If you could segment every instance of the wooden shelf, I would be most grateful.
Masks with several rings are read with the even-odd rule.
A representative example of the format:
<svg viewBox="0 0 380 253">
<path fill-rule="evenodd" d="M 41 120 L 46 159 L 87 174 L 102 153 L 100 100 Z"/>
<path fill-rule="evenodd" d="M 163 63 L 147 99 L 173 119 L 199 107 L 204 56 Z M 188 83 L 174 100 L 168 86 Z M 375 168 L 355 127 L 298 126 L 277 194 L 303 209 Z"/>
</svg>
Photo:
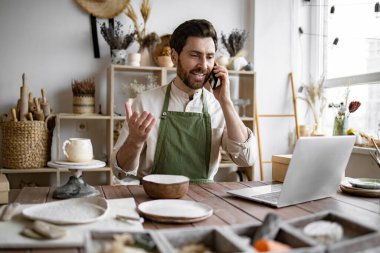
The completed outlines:
<svg viewBox="0 0 380 253">
<path fill-rule="evenodd" d="M 106 120 L 111 118 L 111 117 L 107 115 L 95 114 L 82 114 L 64 113 L 60 113 L 56 115 L 61 119 L 71 119 L 76 120 L 80 119 L 89 120 Z"/>
<path fill-rule="evenodd" d="M 79 120 L 96 120 L 105 121 L 106 126 L 105 141 L 107 156 L 107 161 L 109 163 L 114 144 L 114 133 L 115 121 L 125 120 L 125 116 L 120 116 L 115 114 L 115 106 L 119 107 L 122 105 L 115 103 L 116 97 L 120 95 L 116 88 L 119 88 L 117 84 L 120 77 L 118 74 L 126 75 L 130 80 L 137 76 L 145 76 L 147 72 L 157 76 L 157 84 L 162 85 L 167 84 L 172 75 L 176 73 L 176 68 L 166 68 L 150 66 L 146 67 L 136 67 L 121 65 L 117 65 L 111 64 L 107 70 L 107 85 L 106 94 L 101 94 L 106 97 L 107 111 L 105 114 L 85 114 L 63 113 L 58 113 L 56 119 L 56 145 L 57 155 L 56 159 L 59 159 L 61 151 L 61 120 L 68 120 L 72 121 Z M 234 71 L 228 70 L 231 77 L 239 77 L 239 92 L 239 98 L 251 99 L 252 103 L 246 107 L 247 117 L 241 117 L 242 121 L 250 128 L 254 131 L 254 114 L 255 80 L 255 73 L 252 71 Z M 12 169 L 4 169 L 0 168 L 0 173 L 7 174 L 38 173 L 56 173 L 57 181 L 58 186 L 61 182 L 61 173 L 69 173 L 68 169 L 45 168 L 25 169 L 16 170 Z M 112 184 L 112 170 L 109 166 L 102 168 L 82 171 L 84 172 L 105 172 L 109 173 L 109 184 Z M 233 162 L 222 162 L 220 165 L 221 168 L 236 166 Z M 253 167 L 247 170 L 248 176 L 251 180 L 253 177 Z"/>
<path fill-rule="evenodd" d="M 60 174 L 63 173 L 67 173 L 71 172 L 70 169 L 62 168 L 55 168 L 45 167 L 43 168 L 22 169 L 10 169 L 0 168 L 0 174 L 18 174 L 39 173 L 55 173 L 56 175 L 57 186 L 61 186 L 61 178 Z M 109 174 L 109 184 L 111 184 L 112 180 L 112 170 L 109 166 L 105 166 L 107 167 L 82 170 L 83 173 L 90 172 L 108 172 Z"/>
</svg>

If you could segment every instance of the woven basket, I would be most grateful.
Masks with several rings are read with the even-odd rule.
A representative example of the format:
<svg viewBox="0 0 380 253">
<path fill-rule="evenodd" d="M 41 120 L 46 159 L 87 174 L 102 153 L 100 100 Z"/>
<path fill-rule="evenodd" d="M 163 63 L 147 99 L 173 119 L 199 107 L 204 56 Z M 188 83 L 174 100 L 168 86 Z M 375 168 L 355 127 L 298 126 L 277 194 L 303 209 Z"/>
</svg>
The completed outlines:
<svg viewBox="0 0 380 253">
<path fill-rule="evenodd" d="M 92 96 L 74 96 L 73 99 L 73 112 L 76 114 L 82 114 L 95 113 L 95 98 Z"/>
<path fill-rule="evenodd" d="M 1 142 L 2 166 L 9 169 L 28 169 L 45 167 L 50 156 L 50 148 L 51 142 L 49 132 L 47 125 L 47 121 L 21 121 L 19 122 L 5 122 L 1 123 L 2 138 Z"/>
</svg>

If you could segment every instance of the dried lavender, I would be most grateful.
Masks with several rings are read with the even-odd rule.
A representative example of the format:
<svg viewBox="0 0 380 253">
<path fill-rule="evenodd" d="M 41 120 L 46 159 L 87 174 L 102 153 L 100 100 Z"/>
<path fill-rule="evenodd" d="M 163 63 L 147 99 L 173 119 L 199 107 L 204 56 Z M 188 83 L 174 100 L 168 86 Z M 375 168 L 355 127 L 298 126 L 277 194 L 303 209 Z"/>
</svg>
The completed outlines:
<svg viewBox="0 0 380 253">
<path fill-rule="evenodd" d="M 95 95 L 95 86 L 93 77 L 88 79 L 82 80 L 81 81 L 77 80 L 73 80 L 72 83 L 72 91 L 74 96 L 87 96 L 94 97 Z"/>
<path fill-rule="evenodd" d="M 222 43 L 228 52 L 230 56 L 230 57 L 234 57 L 241 50 L 242 50 L 247 39 L 248 35 L 248 34 L 245 30 L 233 29 L 227 39 L 227 35 L 226 35 L 222 33 L 221 38 Z"/>
<path fill-rule="evenodd" d="M 136 33 L 132 31 L 124 36 L 122 31 L 121 29 L 123 25 L 118 21 L 116 21 L 113 29 L 111 26 L 107 27 L 105 23 L 102 23 L 100 27 L 100 32 L 105 40 L 109 45 L 111 49 L 126 49 L 135 41 L 135 37 Z"/>
</svg>

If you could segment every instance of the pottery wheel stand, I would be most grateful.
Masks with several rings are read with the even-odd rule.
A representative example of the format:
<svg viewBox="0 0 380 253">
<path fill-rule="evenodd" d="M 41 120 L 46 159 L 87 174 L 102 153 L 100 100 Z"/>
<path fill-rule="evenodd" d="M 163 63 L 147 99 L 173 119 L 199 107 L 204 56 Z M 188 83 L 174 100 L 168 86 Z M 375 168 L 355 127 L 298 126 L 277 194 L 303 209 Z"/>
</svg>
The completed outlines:
<svg viewBox="0 0 380 253">
<path fill-rule="evenodd" d="M 80 165 L 60 164 L 58 162 L 50 161 L 47 166 L 59 169 L 63 168 L 68 169 L 72 174 L 66 184 L 57 188 L 53 193 L 53 198 L 60 199 L 76 198 L 83 197 L 96 196 L 101 193 L 94 187 L 90 185 L 85 182 L 82 176 L 82 171 L 88 169 L 101 168 L 105 166 L 104 162 L 99 161 L 93 164 Z"/>
</svg>

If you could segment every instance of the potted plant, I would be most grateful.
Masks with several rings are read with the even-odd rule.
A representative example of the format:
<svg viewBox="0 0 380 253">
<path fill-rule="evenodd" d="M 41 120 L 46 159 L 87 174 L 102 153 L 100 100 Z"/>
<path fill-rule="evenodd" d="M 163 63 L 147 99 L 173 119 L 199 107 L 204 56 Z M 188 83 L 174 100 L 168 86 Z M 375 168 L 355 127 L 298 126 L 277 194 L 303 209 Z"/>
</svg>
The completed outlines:
<svg viewBox="0 0 380 253">
<path fill-rule="evenodd" d="M 334 136 L 339 135 L 345 135 L 347 134 L 348 126 L 348 119 L 351 113 L 355 112 L 360 106 L 362 104 L 358 101 L 352 101 L 348 104 L 348 99 L 350 91 L 350 87 L 347 87 L 345 91 L 344 100 L 343 102 L 337 103 L 329 103 L 328 107 L 331 108 L 335 109 L 336 113 L 334 120 L 333 133 Z"/>
<path fill-rule="evenodd" d="M 146 26 L 147 26 L 147 22 L 150 16 L 151 9 L 150 5 L 149 0 L 143 0 L 140 8 L 140 12 L 143 20 L 143 24 L 142 29 L 138 23 L 138 19 L 137 15 L 132 6 L 130 2 L 127 6 L 127 10 L 126 14 L 128 18 L 130 18 L 133 23 L 136 33 L 137 41 L 139 45 L 139 51 L 137 51 L 141 54 L 141 65 L 152 65 L 151 63 L 152 61 L 150 51 L 156 44 L 160 42 L 160 38 L 155 32 L 147 33 Z"/>
<path fill-rule="evenodd" d="M 111 62 L 114 64 L 121 64 L 121 65 L 125 64 L 126 58 L 127 53 L 126 52 L 127 48 L 135 41 L 135 32 L 131 31 L 125 35 L 123 33 L 122 29 L 121 29 L 123 25 L 118 21 L 116 21 L 115 27 L 107 26 L 103 22 L 100 27 L 100 32 L 105 40 L 111 48 L 112 56 Z"/>
<path fill-rule="evenodd" d="M 314 126 L 311 135 L 316 136 L 320 135 L 324 135 L 321 129 L 321 120 L 327 101 L 324 92 L 324 82 L 325 78 L 321 77 L 317 83 L 313 82 L 307 85 L 303 84 L 298 90 L 299 93 L 303 93 L 303 96 L 298 96 L 298 98 L 306 102 L 311 110 L 313 115 L 314 121 Z"/>
<path fill-rule="evenodd" d="M 88 79 L 80 80 L 74 80 L 72 81 L 73 103 L 73 112 L 79 114 L 91 113 L 95 113 L 95 86 L 93 77 Z"/>
<path fill-rule="evenodd" d="M 244 30 L 234 29 L 228 36 L 222 33 L 221 37 L 221 41 L 224 46 L 229 54 L 230 58 L 228 63 L 227 68 L 233 70 L 240 70 L 244 67 L 248 65 L 248 63 L 246 59 L 245 58 L 246 52 L 242 50 L 244 46 L 248 36 L 248 33 Z"/>
</svg>

